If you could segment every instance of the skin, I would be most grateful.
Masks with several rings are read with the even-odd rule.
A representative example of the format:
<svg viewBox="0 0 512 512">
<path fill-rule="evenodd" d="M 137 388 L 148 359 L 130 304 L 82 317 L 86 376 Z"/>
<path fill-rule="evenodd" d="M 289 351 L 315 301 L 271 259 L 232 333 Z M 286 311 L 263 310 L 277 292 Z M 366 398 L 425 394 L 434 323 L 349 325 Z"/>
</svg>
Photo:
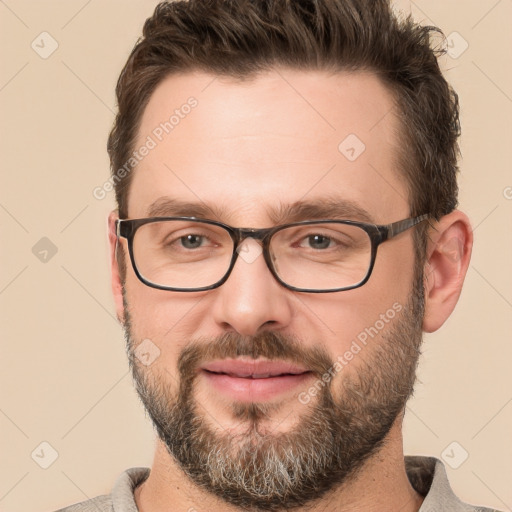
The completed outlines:
<svg viewBox="0 0 512 512">
<path fill-rule="evenodd" d="M 198 106 L 137 165 L 129 191 L 128 218 L 148 217 L 148 207 L 163 195 L 216 208 L 211 218 L 238 227 L 266 228 L 276 224 L 268 208 L 301 200 L 312 201 L 328 197 L 351 202 L 366 210 L 376 224 L 385 224 L 410 217 L 407 187 L 394 162 L 399 147 L 398 126 L 390 93 L 372 73 L 332 73 L 275 69 L 244 83 L 196 72 L 169 77 L 156 88 L 142 117 L 137 148 L 153 130 L 192 95 L 198 100 Z M 177 357 L 190 339 L 217 336 L 230 331 L 249 336 L 269 329 L 297 336 L 308 348 L 320 343 L 333 359 L 347 351 L 352 340 L 396 303 L 406 304 L 412 287 L 414 265 L 413 238 L 411 229 L 381 246 L 371 278 L 363 287 L 342 293 L 314 294 L 292 292 L 277 284 L 261 256 L 249 264 L 240 258 L 227 282 L 215 290 L 196 293 L 178 293 L 153 289 L 138 281 L 128 261 L 125 285 L 136 340 L 150 339 L 160 348 L 160 355 L 151 367 L 176 392 Z M 337 511 L 417 511 L 423 499 L 411 488 L 404 467 L 401 414 L 397 419 L 382 449 L 365 464 L 356 477 L 308 510 Z M 469 221 L 464 214 L 456 210 L 432 225 L 425 269 L 425 315 L 422 328 L 428 333 L 437 330 L 451 313 L 459 297 L 471 253 L 472 237 Z M 195 486 L 179 469 L 159 440 L 149 479 L 135 491 L 138 510 L 156 512 L 167 510 L 168 502 L 177 510 L 236 510 Z M 245 426 L 233 418 L 227 398 L 218 396 L 198 377 L 194 396 L 203 408 L 205 421 L 235 433 Z M 297 400 L 298 389 L 275 400 L 278 406 L 269 414 L 267 428 L 283 433 L 293 427 L 303 407 Z M 109 217 L 113 290 L 118 318 L 123 321 L 124 313 L 119 272 L 114 254 L 116 242 L 114 226 L 115 212 Z M 356 134 L 366 145 L 365 151 L 352 163 L 337 148 L 348 134 Z M 365 355 L 363 351 L 332 379 L 334 397 L 339 397 L 340 380 L 357 370 Z M 371 343 L 379 343 L 379 335 Z"/>
</svg>

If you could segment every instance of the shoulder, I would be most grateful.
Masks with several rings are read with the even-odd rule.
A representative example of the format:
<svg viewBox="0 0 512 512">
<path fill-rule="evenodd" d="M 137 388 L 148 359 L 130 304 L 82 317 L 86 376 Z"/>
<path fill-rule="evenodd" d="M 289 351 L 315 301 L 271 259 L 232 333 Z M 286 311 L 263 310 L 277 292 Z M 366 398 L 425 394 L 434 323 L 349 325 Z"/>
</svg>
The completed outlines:
<svg viewBox="0 0 512 512">
<path fill-rule="evenodd" d="M 134 497 L 134 490 L 139 485 L 149 476 L 150 469 L 142 467 L 126 469 L 117 479 L 113 487 L 111 494 L 98 496 L 94 498 L 60 509 L 55 512 L 137 512 L 137 508 Z"/>
<path fill-rule="evenodd" d="M 449 483 L 446 471 L 444 465 L 440 460 L 433 457 L 410 456 L 406 456 L 405 461 L 407 474 L 413 488 L 425 498 L 419 512 L 437 512 L 446 510 L 452 512 L 500 512 L 494 509 L 470 505 L 463 502 L 455 495 Z"/>
<path fill-rule="evenodd" d="M 112 498 L 108 495 L 102 495 L 86 501 L 79 503 L 60 509 L 55 512 L 114 512 L 112 504 Z"/>
</svg>

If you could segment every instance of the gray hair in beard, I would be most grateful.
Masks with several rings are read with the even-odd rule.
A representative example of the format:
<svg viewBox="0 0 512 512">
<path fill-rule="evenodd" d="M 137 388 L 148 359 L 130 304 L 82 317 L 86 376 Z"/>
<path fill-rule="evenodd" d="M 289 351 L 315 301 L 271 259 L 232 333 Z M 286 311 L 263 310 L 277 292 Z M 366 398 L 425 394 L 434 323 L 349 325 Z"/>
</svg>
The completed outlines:
<svg viewBox="0 0 512 512">
<path fill-rule="evenodd" d="M 273 511 L 304 507 L 349 481 L 382 446 L 391 428 L 413 391 L 422 336 L 423 290 L 416 287 L 409 302 L 381 335 L 362 350 L 357 373 L 346 374 L 322 387 L 316 399 L 306 406 L 297 401 L 298 422 L 290 431 L 274 433 L 262 430 L 262 423 L 272 412 L 274 406 L 266 404 L 233 404 L 232 414 L 247 426 L 242 433 L 234 434 L 210 427 L 208 416 L 193 395 L 197 367 L 206 360 L 243 356 L 260 357 L 298 362 L 311 369 L 319 379 L 334 363 L 322 348 L 307 348 L 295 338 L 269 331 L 256 336 L 243 336 L 230 332 L 214 339 L 192 340 L 183 350 L 178 358 L 179 391 L 173 394 L 164 377 L 139 364 L 134 356 L 135 343 L 132 337 L 128 305 L 125 297 L 125 332 L 130 363 L 137 391 L 161 439 L 181 469 L 194 483 L 228 503 L 245 509 Z M 339 380 L 341 386 L 335 399 L 330 385 Z"/>
</svg>

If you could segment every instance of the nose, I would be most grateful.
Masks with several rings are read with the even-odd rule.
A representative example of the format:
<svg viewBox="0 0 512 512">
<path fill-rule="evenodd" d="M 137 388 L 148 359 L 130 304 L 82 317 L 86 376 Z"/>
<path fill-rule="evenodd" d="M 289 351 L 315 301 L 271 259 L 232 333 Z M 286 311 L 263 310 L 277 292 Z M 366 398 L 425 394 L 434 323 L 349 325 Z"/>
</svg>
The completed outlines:
<svg viewBox="0 0 512 512">
<path fill-rule="evenodd" d="M 272 275 L 265 262 L 260 243 L 251 238 L 246 238 L 238 248 L 238 257 L 234 267 L 227 281 L 216 290 L 216 296 L 213 308 L 213 316 L 216 323 L 224 330 L 233 330 L 242 335 L 255 335 L 262 331 L 271 329 L 276 330 L 288 326 L 293 316 L 291 300 L 292 292 L 279 284 Z"/>
</svg>

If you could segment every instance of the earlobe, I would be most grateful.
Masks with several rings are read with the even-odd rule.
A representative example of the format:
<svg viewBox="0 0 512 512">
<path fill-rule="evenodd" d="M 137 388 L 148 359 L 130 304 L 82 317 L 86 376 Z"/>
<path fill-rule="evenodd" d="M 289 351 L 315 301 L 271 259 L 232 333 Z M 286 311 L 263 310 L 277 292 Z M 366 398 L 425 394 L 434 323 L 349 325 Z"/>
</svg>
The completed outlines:
<svg viewBox="0 0 512 512">
<path fill-rule="evenodd" d="M 424 273 L 425 313 L 423 323 L 424 332 L 433 332 L 443 325 L 454 309 L 460 295 L 470 260 L 473 241 L 473 233 L 467 216 L 456 209 L 433 225 L 429 232 L 429 239 L 427 245 L 427 256 Z"/>
<path fill-rule="evenodd" d="M 108 221 L 108 233 L 110 253 L 111 281 L 111 284 L 117 317 L 121 324 L 124 324 L 124 312 L 123 295 L 122 291 L 123 287 L 116 253 L 117 251 L 119 240 L 118 242 L 116 231 L 116 220 L 118 219 L 118 215 L 117 211 L 113 211 L 109 214 Z"/>
</svg>

